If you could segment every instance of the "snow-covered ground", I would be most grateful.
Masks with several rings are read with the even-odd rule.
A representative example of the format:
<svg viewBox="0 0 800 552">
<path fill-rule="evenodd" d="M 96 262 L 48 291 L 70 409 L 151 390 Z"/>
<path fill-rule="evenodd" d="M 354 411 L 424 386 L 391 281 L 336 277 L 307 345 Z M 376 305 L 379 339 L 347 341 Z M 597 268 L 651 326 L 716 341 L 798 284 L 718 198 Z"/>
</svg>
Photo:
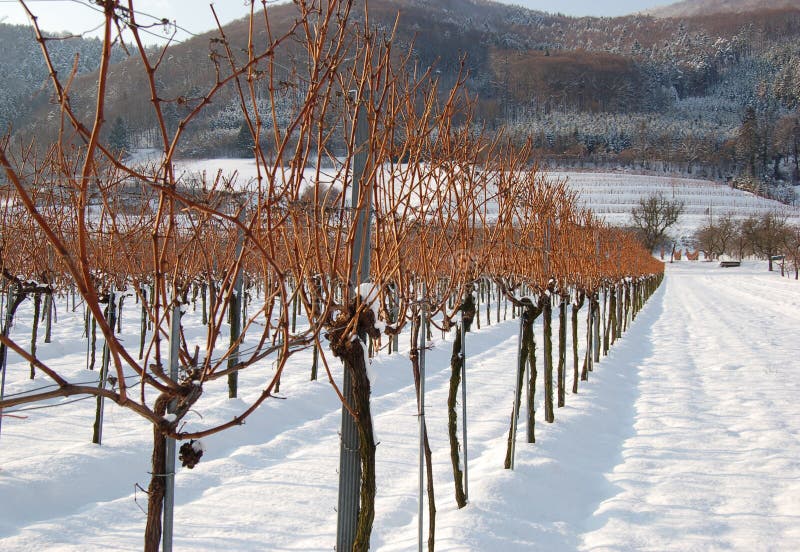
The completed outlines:
<svg viewBox="0 0 800 552">
<path fill-rule="evenodd" d="M 593 211 L 600 218 L 614 226 L 625 226 L 631 223 L 630 213 L 642 197 L 657 194 L 683 202 L 685 209 L 677 224 L 670 229 L 670 234 L 680 242 L 689 240 L 700 227 L 708 223 L 710 217 L 730 216 L 736 219 L 762 215 L 768 212 L 777 212 L 785 215 L 791 224 L 800 225 L 800 207 L 784 205 L 777 201 L 768 199 L 709 180 L 666 176 L 642 175 L 613 172 L 567 171 L 552 170 L 546 173 L 549 178 L 565 180 L 568 187 L 578 193 L 578 204 Z M 226 178 L 236 177 L 237 186 L 246 186 L 257 179 L 258 171 L 253 159 L 207 159 L 203 160 L 186 160 L 176 163 L 177 174 L 183 178 L 204 173 L 211 181 L 218 172 Z M 322 171 L 321 177 L 328 182 L 335 180 L 333 169 Z M 310 183 L 317 176 L 310 170 L 303 176 Z"/>
<path fill-rule="evenodd" d="M 690 238 L 698 228 L 708 223 L 710 217 L 730 216 L 737 219 L 773 212 L 784 214 L 790 223 L 796 225 L 800 224 L 800 207 L 786 205 L 774 200 L 768 199 L 710 180 L 622 173 L 576 172 L 548 172 L 551 177 L 567 180 L 567 186 L 579 193 L 579 205 L 589 208 L 611 225 L 630 225 L 630 214 L 641 198 L 654 194 L 662 194 L 667 198 L 684 202 L 684 213 L 675 226 L 670 229 L 670 234 L 679 239 Z"/>
<path fill-rule="evenodd" d="M 643 341 L 648 344 L 637 354 L 637 389 L 632 418 L 615 467 L 605 475 L 613 489 L 593 513 L 581 542 L 586 549 L 711 550 L 797 550 L 800 545 L 800 458 L 797 451 L 800 420 L 797 415 L 797 398 L 800 386 L 793 376 L 800 351 L 797 334 L 800 323 L 800 290 L 796 281 L 783 280 L 746 269 L 724 269 L 682 264 L 670 271 L 660 300 L 649 306 L 652 319 Z"/>
<path fill-rule="evenodd" d="M 624 336 L 556 416 L 555 424 L 546 424 L 537 413 L 537 444 L 524 444 L 525 426 L 520 422 L 515 472 L 502 469 L 513 390 L 518 324 L 513 319 L 483 327 L 468 336 L 469 505 L 462 511 L 455 508 L 446 427 L 446 402 L 451 341 L 438 337 L 427 357 L 427 410 L 436 484 L 438 550 L 796 550 L 800 544 L 800 428 L 796 405 L 800 384 L 793 373 L 800 348 L 796 338 L 800 317 L 800 283 L 767 273 L 763 262 L 723 270 L 712 263 L 669 264 L 665 281 Z M 308 382 L 310 354 L 298 354 L 284 374 L 281 391 L 286 400 L 270 400 L 243 426 L 205 440 L 207 452 L 195 470 L 180 469 L 177 479 L 175 538 L 176 550 L 332 550 L 334 545 L 340 409 L 333 391 L 325 381 Z M 90 444 L 94 399 L 55 408 L 25 411 L 4 419 L 0 439 L 0 550 L 140 550 L 146 497 L 134 484 L 147 485 L 151 434 L 148 425 L 115 406 L 107 405 L 103 446 Z M 376 550 L 415 550 L 417 525 L 417 419 L 407 341 L 403 335 L 400 354 L 375 358 L 374 414 L 377 437 L 378 494 L 372 548 Z M 38 346 L 43 358 L 84 382 L 97 375 L 86 370 L 80 313 L 60 312 L 52 344 Z M 205 422 L 229 419 L 243 404 L 220 393 L 206 399 Z M 27 381 L 28 366 L 11 354 L 6 393 L 15 393 L 42 385 L 43 380 Z M 256 393 L 272 369 L 269 364 L 243 373 L 239 384 L 245 398 Z M 123 332 L 135 343 L 136 324 L 123 322 Z M 23 314 L 13 332 L 29 332 Z M 537 325 L 538 356 L 541 364 L 541 325 Z"/>
<path fill-rule="evenodd" d="M 592 210 L 598 218 L 613 226 L 630 226 L 631 212 L 641 199 L 654 194 L 661 194 L 668 198 L 683 202 L 684 212 L 676 223 L 668 229 L 668 234 L 681 247 L 688 247 L 699 228 L 725 215 L 739 220 L 752 216 L 758 217 L 770 212 L 782 214 L 791 225 L 800 226 L 800 206 L 784 204 L 710 180 L 671 176 L 644 175 L 620 172 L 566 171 L 555 169 L 543 173 L 551 180 L 564 180 L 568 188 L 577 192 L 577 206 Z M 186 159 L 175 162 L 176 176 L 185 182 L 202 177 L 205 182 L 213 182 L 218 174 L 235 188 L 253 189 L 260 173 L 254 159 L 221 158 L 217 159 Z M 304 170 L 303 181 L 310 184 L 318 178 L 328 185 L 339 179 L 336 169 L 326 168 L 317 173 L 311 169 Z M 132 158 L 133 162 L 154 161 L 154 150 L 141 150 Z M 490 200 L 488 217 L 496 216 L 497 208 Z"/>
</svg>

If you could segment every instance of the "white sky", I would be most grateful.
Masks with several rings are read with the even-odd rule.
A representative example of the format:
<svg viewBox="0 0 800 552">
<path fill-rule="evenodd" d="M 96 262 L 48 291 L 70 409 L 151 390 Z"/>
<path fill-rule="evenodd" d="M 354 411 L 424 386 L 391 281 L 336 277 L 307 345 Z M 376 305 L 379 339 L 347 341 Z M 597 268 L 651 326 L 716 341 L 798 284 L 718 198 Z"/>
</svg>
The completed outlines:
<svg viewBox="0 0 800 552">
<path fill-rule="evenodd" d="M 38 18 L 39 24 L 43 29 L 54 32 L 67 31 L 74 33 L 91 33 L 103 20 L 101 9 L 90 0 L 26 0 L 27 5 Z M 194 33 L 202 33 L 216 28 L 216 24 L 210 8 L 212 2 L 207 0 L 134 0 L 134 7 L 138 13 L 137 22 L 142 25 L 155 23 L 163 18 L 176 22 L 179 27 Z M 250 2 L 243 0 L 217 0 L 212 3 L 222 24 L 248 15 Z M 12 24 L 28 24 L 29 20 L 23 8 L 15 1 L 0 0 L 0 21 Z M 173 32 L 165 32 L 163 26 L 157 25 L 149 29 L 150 35 L 142 35 L 143 39 L 153 42 L 160 41 L 153 34 L 163 37 L 169 37 Z M 176 38 L 184 39 L 189 36 L 179 29 Z M 261 7 L 261 2 L 257 1 L 256 6 Z"/>
<path fill-rule="evenodd" d="M 102 15 L 91 0 L 26 0 L 27 4 L 37 17 L 42 28 L 49 31 L 69 31 L 75 33 L 88 33 L 102 22 Z M 628 14 L 657 5 L 670 3 L 670 0 L 560 0 L 556 2 L 549 0 L 500 0 L 505 3 L 522 5 L 532 9 L 575 15 L 612 16 Z M 140 13 L 175 21 L 181 27 L 195 33 L 200 33 L 216 28 L 208 0 L 135 0 L 134 6 Z M 223 24 L 247 14 L 250 2 L 246 0 L 215 0 L 213 4 Z M 0 0 L 0 22 L 16 24 L 28 24 L 28 19 L 22 7 L 14 0 Z M 149 31 L 165 37 L 163 28 L 159 25 Z M 154 19 L 140 18 L 139 23 L 154 22 Z M 186 34 L 180 31 L 177 38 L 187 38 Z M 151 35 L 148 40 L 154 42 L 158 39 Z"/>
</svg>

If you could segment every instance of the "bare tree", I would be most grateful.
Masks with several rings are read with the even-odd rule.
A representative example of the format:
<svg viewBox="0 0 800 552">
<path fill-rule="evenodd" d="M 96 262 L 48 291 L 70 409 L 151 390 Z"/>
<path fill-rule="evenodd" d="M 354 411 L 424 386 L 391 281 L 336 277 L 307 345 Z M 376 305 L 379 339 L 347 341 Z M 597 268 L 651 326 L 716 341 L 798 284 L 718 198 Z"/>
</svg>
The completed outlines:
<svg viewBox="0 0 800 552">
<path fill-rule="evenodd" d="M 706 258 L 711 259 L 718 257 L 727 252 L 735 237 L 737 225 L 730 216 L 725 216 L 715 222 L 711 218 L 706 225 L 698 229 L 695 235 L 698 248 L 704 252 Z"/>
<path fill-rule="evenodd" d="M 727 252 L 731 255 L 736 257 L 740 260 L 742 260 L 746 254 L 751 254 L 752 252 L 747 237 L 746 228 L 750 219 L 744 219 L 736 222 L 733 235 Z"/>
<path fill-rule="evenodd" d="M 769 264 L 769 271 L 773 271 L 773 257 L 780 253 L 789 230 L 785 215 L 773 212 L 768 212 L 760 218 L 752 217 L 744 221 L 742 227 L 743 236 L 749 244 L 755 254 L 767 259 Z"/>
<path fill-rule="evenodd" d="M 679 217 L 684 211 L 684 203 L 676 199 L 668 199 L 662 194 L 658 193 L 640 199 L 639 203 L 632 209 L 632 224 L 639 233 L 644 245 L 650 252 L 665 239 L 667 230 L 676 223 Z"/>
<path fill-rule="evenodd" d="M 800 227 L 796 226 L 788 228 L 785 238 L 784 246 L 788 260 L 791 262 L 794 269 L 796 281 L 800 276 Z"/>
</svg>

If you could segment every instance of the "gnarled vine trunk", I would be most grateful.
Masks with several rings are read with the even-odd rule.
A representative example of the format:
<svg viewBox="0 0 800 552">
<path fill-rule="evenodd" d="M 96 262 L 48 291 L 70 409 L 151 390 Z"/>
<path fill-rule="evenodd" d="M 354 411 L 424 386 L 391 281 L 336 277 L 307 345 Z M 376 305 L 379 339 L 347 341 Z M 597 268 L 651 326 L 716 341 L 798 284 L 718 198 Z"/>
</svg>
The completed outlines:
<svg viewBox="0 0 800 552">
<path fill-rule="evenodd" d="M 448 408 L 448 432 L 454 481 L 456 501 L 458 508 L 463 508 L 467 502 L 464 481 L 464 473 L 461 468 L 460 455 L 460 445 L 457 432 L 458 426 L 458 420 L 456 408 L 459 387 L 461 383 L 461 376 L 465 360 L 462 354 L 462 327 L 456 325 L 456 337 L 454 341 L 451 357 L 451 373 L 447 404 Z M 459 308 L 462 314 L 463 333 L 469 332 L 476 315 L 476 308 L 475 299 L 471 291 L 464 294 L 464 299 Z"/>
<path fill-rule="evenodd" d="M 447 404 L 448 410 L 448 431 L 451 461 L 455 487 L 455 497 L 458 508 L 463 508 L 466 504 L 466 496 L 464 491 L 463 474 L 460 464 L 460 447 L 458 437 L 457 412 L 456 408 L 459 387 L 461 382 L 461 372 L 464 360 L 461 355 L 461 345 L 462 341 L 460 327 L 457 326 L 451 357 L 451 372 Z"/>
<path fill-rule="evenodd" d="M 353 547 L 353 552 L 364 552 L 369 549 L 371 532 L 374 519 L 376 486 L 375 477 L 375 444 L 370 404 L 371 387 L 367 372 L 365 342 L 366 337 L 377 338 L 381 334 L 375 327 L 375 320 L 373 311 L 369 309 L 360 309 L 356 330 L 359 339 L 350 339 L 349 334 L 345 332 L 356 313 L 356 306 L 354 302 L 335 322 L 330 334 L 332 353 L 341 360 L 344 368 L 350 374 L 352 389 L 350 397 L 346 397 L 353 412 L 359 439 L 359 456 L 361 468 L 360 497 L 358 516 Z"/>
<path fill-rule="evenodd" d="M 514 416 L 515 411 L 519 416 L 521 402 L 521 396 L 525 381 L 526 366 L 532 371 L 527 392 L 528 411 L 527 438 L 528 443 L 535 443 L 535 405 L 534 401 L 536 380 L 536 368 L 534 322 L 542 311 L 532 304 L 524 304 L 521 306 L 522 312 L 522 331 L 520 341 L 519 363 L 517 367 L 517 380 L 515 389 L 517 390 L 512 408 L 507 449 L 504 465 L 506 469 L 511 469 L 511 458 L 513 446 L 515 421 Z"/>
<path fill-rule="evenodd" d="M 144 545 L 144 552 L 158 552 L 160 547 L 162 534 L 162 523 L 164 496 L 166 488 L 166 438 L 159 427 L 154 424 L 153 429 L 153 447 L 151 459 L 151 477 L 148 489 L 148 503 Z M 161 394 L 156 400 L 154 407 L 154 413 L 161 417 L 165 415 L 170 398 L 167 394 Z"/>
<path fill-rule="evenodd" d="M 559 329 L 558 342 L 559 346 L 558 353 L 557 378 L 557 407 L 565 407 L 565 384 L 566 377 L 565 373 L 566 367 L 566 314 L 568 297 L 562 294 L 559 306 Z"/>
<path fill-rule="evenodd" d="M 582 291 L 578 291 L 575 304 L 573 302 L 572 311 L 572 338 L 573 360 L 573 382 L 572 393 L 578 393 L 579 368 L 578 341 L 578 314 L 583 305 L 586 297 Z"/>
<path fill-rule="evenodd" d="M 550 295 L 544 295 L 541 301 L 543 320 L 543 324 L 544 384 L 544 419 L 549 423 L 554 422 L 553 385 L 553 369 L 552 346 L 552 305 Z"/>
</svg>

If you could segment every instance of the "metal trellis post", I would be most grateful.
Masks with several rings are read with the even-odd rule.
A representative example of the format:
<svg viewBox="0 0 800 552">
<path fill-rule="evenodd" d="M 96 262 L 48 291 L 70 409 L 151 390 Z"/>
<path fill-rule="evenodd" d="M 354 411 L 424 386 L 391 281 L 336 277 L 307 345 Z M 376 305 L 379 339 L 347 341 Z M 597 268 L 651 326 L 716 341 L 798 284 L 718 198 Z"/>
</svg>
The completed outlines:
<svg viewBox="0 0 800 552">
<path fill-rule="evenodd" d="M 8 284 L 7 289 L 8 296 L 5 306 L 5 318 L 2 330 L 4 338 L 9 336 L 12 314 L 12 307 L 14 300 L 14 287 Z M 0 401 L 2 401 L 4 397 L 4 392 L 6 375 L 7 353 L 7 348 L 5 344 L 0 344 Z M 0 430 L 2 427 L 2 408 L 0 408 Z"/>
<path fill-rule="evenodd" d="M 418 548 L 420 552 L 423 550 L 423 524 L 424 488 L 425 476 L 424 472 L 425 462 L 425 453 L 424 449 L 425 435 L 425 367 L 426 329 L 426 305 L 424 301 L 421 306 L 421 310 L 419 336 L 419 375 L 420 379 L 419 392 L 419 433 L 420 437 L 419 448 L 419 499 L 418 514 L 419 518 L 418 537 Z"/>
<path fill-rule="evenodd" d="M 243 279 L 241 266 L 234 281 L 234 290 L 230 302 L 230 343 L 233 349 L 228 360 L 228 368 L 236 366 L 239 362 L 239 341 L 242 327 Z M 238 393 L 238 371 L 234 371 L 228 374 L 228 386 L 229 398 L 236 398 Z M 240 227 L 237 234 L 237 239 L 235 251 L 235 259 L 239 259 L 242 254 L 244 236 Z M 244 223 L 244 208 L 241 208 L 238 218 L 239 222 Z"/>
<path fill-rule="evenodd" d="M 463 468 L 464 480 L 464 490 L 465 500 L 468 501 L 468 453 L 467 430 L 467 411 L 466 378 L 466 371 L 465 336 L 466 334 L 464 322 L 464 314 L 462 309 L 461 316 L 461 358 L 462 402 L 462 421 L 463 419 L 462 432 L 464 464 Z"/>
<path fill-rule="evenodd" d="M 367 145 L 369 130 L 365 105 L 366 98 L 353 97 L 353 101 L 358 101 L 355 134 L 356 149 L 354 157 L 351 202 L 354 213 L 355 232 L 350 272 L 350 284 L 355 292 L 360 284 L 368 281 L 370 268 L 370 243 L 371 191 L 363 180 L 368 156 Z M 343 404 L 341 415 L 341 433 L 337 522 L 337 541 L 336 550 L 342 552 L 352 550 L 356 533 L 360 499 L 361 468 L 359 454 L 359 439 L 356 423 Z M 350 373 L 346 369 L 343 376 L 342 393 L 346 400 L 352 401 L 352 383 Z"/>
<path fill-rule="evenodd" d="M 166 442 L 165 475 L 165 485 L 163 515 L 162 548 L 162 552 L 172 552 L 175 484 L 176 443 L 173 438 L 167 437 Z M 181 319 L 182 312 L 179 303 L 172 306 L 170 330 L 169 349 L 169 374 L 172 381 L 178 381 L 180 333 Z M 177 405 L 174 399 L 168 406 L 168 413 L 174 413 Z"/>
</svg>

